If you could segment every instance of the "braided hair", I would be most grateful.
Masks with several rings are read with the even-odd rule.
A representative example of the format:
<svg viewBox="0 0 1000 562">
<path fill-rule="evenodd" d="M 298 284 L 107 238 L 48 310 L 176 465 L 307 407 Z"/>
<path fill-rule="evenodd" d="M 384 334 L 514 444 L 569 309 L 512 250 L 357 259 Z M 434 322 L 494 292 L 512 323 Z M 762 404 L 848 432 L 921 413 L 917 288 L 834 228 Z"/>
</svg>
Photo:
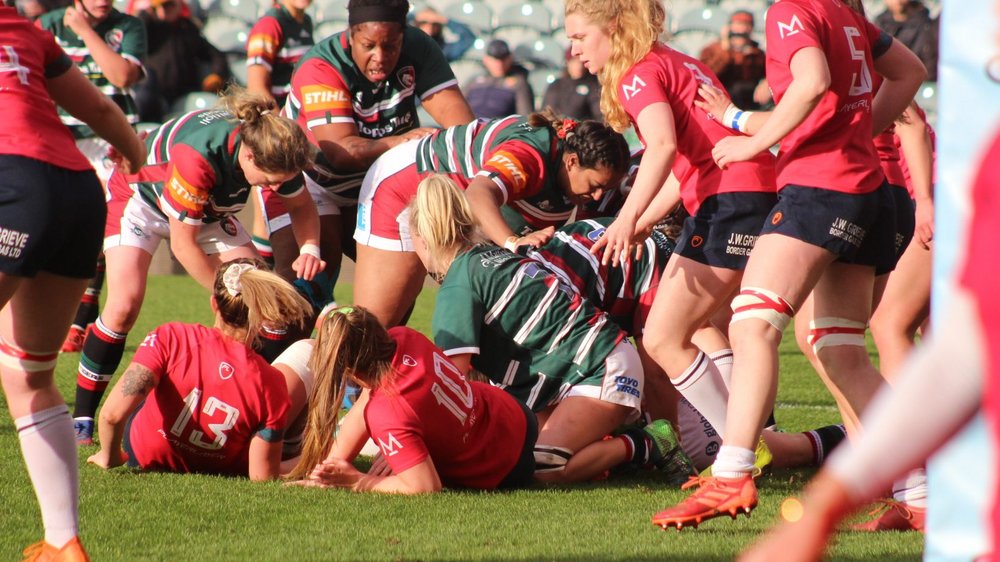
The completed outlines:
<svg viewBox="0 0 1000 562">
<path fill-rule="evenodd" d="M 608 169 L 620 174 L 627 172 L 630 160 L 630 151 L 624 136 L 605 124 L 591 120 L 579 122 L 569 119 L 565 119 L 549 110 L 539 113 L 533 113 L 528 118 L 528 125 L 538 128 L 546 127 L 552 129 L 563 144 L 564 152 L 577 155 L 581 167 L 587 169 Z"/>
</svg>

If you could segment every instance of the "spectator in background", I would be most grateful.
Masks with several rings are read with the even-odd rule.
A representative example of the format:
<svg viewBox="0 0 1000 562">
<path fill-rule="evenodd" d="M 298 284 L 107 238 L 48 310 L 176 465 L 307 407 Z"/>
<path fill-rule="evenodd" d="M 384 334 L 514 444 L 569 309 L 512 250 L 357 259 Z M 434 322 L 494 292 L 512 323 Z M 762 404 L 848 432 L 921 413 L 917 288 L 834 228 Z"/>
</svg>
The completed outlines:
<svg viewBox="0 0 1000 562">
<path fill-rule="evenodd" d="M 471 109 L 477 118 L 497 118 L 515 114 L 520 115 L 528 115 L 534 111 L 534 95 L 527 81 L 527 70 L 514 62 L 513 56 L 508 44 L 503 40 L 495 39 L 487 45 L 483 63 L 487 73 L 471 80 L 463 89 Z"/>
<path fill-rule="evenodd" d="M 427 7 L 415 13 L 412 19 L 412 24 L 420 29 L 436 41 L 444 53 L 446 59 L 450 62 L 461 58 L 466 51 L 472 46 L 476 38 L 472 30 L 466 25 L 460 22 L 451 20 L 431 7 Z M 445 28 L 457 37 L 453 41 L 446 41 L 444 34 Z"/>
<path fill-rule="evenodd" d="M 147 7 L 140 6 L 140 18 L 146 26 L 149 42 L 149 51 L 146 64 L 147 78 L 136 88 L 136 96 L 142 121 L 159 122 L 164 120 L 172 104 L 187 94 L 201 91 L 218 93 L 231 75 L 225 55 L 209 43 L 193 20 L 182 14 L 183 6 L 182 0 L 149 0 Z"/>
<path fill-rule="evenodd" d="M 563 75 L 550 84 L 545 93 L 542 104 L 542 108 L 551 108 L 558 114 L 578 120 L 589 120 L 604 121 L 600 106 L 601 86 L 598 78 L 587 71 L 579 58 L 573 56 L 568 48 L 566 52 L 566 63 Z"/>
<path fill-rule="evenodd" d="M 16 0 L 14 4 L 20 14 L 31 20 L 35 20 L 45 13 L 68 6 L 71 2 L 67 0 Z"/>
<path fill-rule="evenodd" d="M 770 96 L 765 84 L 757 96 L 758 87 L 765 78 L 765 53 L 751 37 L 754 27 L 754 17 L 752 13 L 741 10 L 733 13 L 728 24 L 722 27 L 720 40 L 705 47 L 698 57 L 718 76 L 736 106 L 749 109 L 759 109 L 761 105 L 769 101 Z"/>
<path fill-rule="evenodd" d="M 939 23 L 937 19 L 932 18 L 928 8 L 919 0 L 884 0 L 887 10 L 876 17 L 874 23 L 901 42 L 917 55 L 926 67 L 929 81 L 936 81 L 937 75 Z"/>
<path fill-rule="evenodd" d="M 312 0 L 283 0 L 274 4 L 254 25 L 249 34 L 247 45 L 247 89 L 268 95 L 275 99 L 279 107 L 283 107 L 289 90 L 293 68 L 298 61 L 314 44 L 312 18 L 305 12 L 312 5 Z"/>
</svg>

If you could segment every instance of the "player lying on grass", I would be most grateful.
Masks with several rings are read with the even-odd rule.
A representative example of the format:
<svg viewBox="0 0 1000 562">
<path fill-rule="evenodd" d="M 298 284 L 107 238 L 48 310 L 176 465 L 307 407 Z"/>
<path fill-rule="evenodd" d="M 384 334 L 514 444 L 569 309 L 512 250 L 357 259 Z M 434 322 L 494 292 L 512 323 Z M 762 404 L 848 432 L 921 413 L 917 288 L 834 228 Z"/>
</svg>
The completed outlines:
<svg viewBox="0 0 1000 562">
<path fill-rule="evenodd" d="M 653 230 L 642 244 L 642 253 L 632 252 L 617 264 L 604 265 L 589 251 L 613 221 L 612 217 L 581 220 L 558 229 L 550 240 L 538 248 L 522 248 L 518 251 L 541 262 L 565 283 L 606 313 L 625 333 L 634 338 L 641 355 L 645 380 L 645 409 L 652 417 L 672 420 L 678 429 L 683 448 L 699 471 L 711 465 L 722 440 L 718 432 L 693 405 L 679 397 L 675 389 L 662 374 L 658 365 L 643 353 L 642 338 L 647 316 L 660 284 L 661 275 L 675 247 L 672 239 L 663 231 Z M 759 466 L 771 461 L 774 468 L 818 465 L 845 436 L 842 426 L 834 425 L 800 433 L 783 433 L 767 430 L 762 433 L 766 447 L 760 447 Z M 728 385 L 728 370 L 719 359 L 729 347 L 725 337 L 713 326 L 709 325 L 695 332 L 695 343 L 718 363 L 724 380 Z"/>
<path fill-rule="evenodd" d="M 643 375 L 639 355 L 615 323 L 538 262 L 485 242 L 465 196 L 447 176 L 435 175 L 422 180 L 409 210 L 414 247 L 427 271 L 442 281 L 433 319 L 434 340 L 465 374 L 474 368 L 533 410 L 538 415 L 540 430 L 535 453 L 537 479 L 548 482 L 571 482 L 589 480 L 622 463 L 654 464 L 682 476 L 691 472 L 667 421 L 659 420 L 645 428 L 633 427 L 615 439 L 604 440 L 615 428 L 638 418 L 643 391 Z"/>
<path fill-rule="evenodd" d="M 440 491 L 444 487 L 487 489 L 519 487 L 531 483 L 535 465 L 533 452 L 538 429 L 533 413 L 501 390 L 485 383 L 470 381 L 428 338 L 407 327 L 396 327 L 386 331 L 375 316 L 362 307 L 342 307 L 331 310 L 321 324 L 310 366 L 315 378 L 310 395 L 310 405 L 302 456 L 289 476 L 305 486 L 349 488 L 353 490 L 414 494 Z M 362 473 L 351 464 L 370 435 L 379 444 L 387 470 Z M 348 382 L 360 386 L 364 391 L 337 431 L 340 408 Z"/>
<path fill-rule="evenodd" d="M 99 415 L 100 450 L 87 461 L 106 469 L 126 463 L 144 470 L 225 474 L 247 476 L 254 480 L 277 478 L 289 396 L 283 376 L 252 349 L 264 325 L 276 323 L 303 324 L 312 313 L 311 305 L 288 283 L 268 270 L 261 260 L 242 258 L 217 267 L 211 302 L 216 324 L 211 328 L 196 324 L 167 323 L 151 332 L 139 347 L 130 365 L 114 387 Z"/>
</svg>

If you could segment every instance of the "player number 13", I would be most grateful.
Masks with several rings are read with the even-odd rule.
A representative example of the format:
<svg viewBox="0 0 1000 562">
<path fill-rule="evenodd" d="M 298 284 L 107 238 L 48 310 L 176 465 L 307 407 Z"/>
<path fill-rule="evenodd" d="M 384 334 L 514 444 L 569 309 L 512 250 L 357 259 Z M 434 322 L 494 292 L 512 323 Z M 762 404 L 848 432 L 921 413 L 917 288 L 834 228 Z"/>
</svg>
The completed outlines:
<svg viewBox="0 0 1000 562">
<path fill-rule="evenodd" d="M 208 423 L 208 429 L 215 433 L 215 437 L 210 441 L 205 440 L 205 432 L 195 429 L 191 430 L 188 440 L 191 444 L 207 450 L 217 450 L 222 448 L 227 440 L 226 432 L 234 427 L 239 417 L 240 413 L 238 409 L 210 395 L 205 402 L 202 412 L 209 417 L 221 411 L 225 416 L 221 423 Z M 170 433 L 181 438 L 184 431 L 194 413 L 198 409 L 202 390 L 194 387 L 184 400 L 185 406 L 170 429 Z"/>
</svg>

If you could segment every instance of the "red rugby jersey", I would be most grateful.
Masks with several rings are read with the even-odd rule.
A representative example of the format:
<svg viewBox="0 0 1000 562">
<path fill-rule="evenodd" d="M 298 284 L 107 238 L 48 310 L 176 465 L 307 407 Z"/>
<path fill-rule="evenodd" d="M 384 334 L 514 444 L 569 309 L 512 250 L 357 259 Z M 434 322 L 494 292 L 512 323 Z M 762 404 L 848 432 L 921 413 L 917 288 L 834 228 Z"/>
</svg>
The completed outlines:
<svg viewBox="0 0 1000 562">
<path fill-rule="evenodd" d="M 80 171 L 91 169 L 91 165 L 79 151 L 68 128 L 60 121 L 55 104 L 49 96 L 46 86 L 46 79 L 60 76 L 72 67 L 73 63 L 57 44 L 52 34 L 35 26 L 12 8 L 0 6 L 0 102 L 0 114 L 4 123 L 0 129 L 0 154 L 17 155 L 32 158 L 66 169 Z"/>
<path fill-rule="evenodd" d="M 486 489 L 496 488 L 517 463 L 523 446 L 527 427 L 523 410 L 514 399 L 502 390 L 483 383 L 468 381 L 434 344 L 420 333 L 405 327 L 395 327 L 388 331 L 398 345 L 392 364 L 396 372 L 391 381 L 373 391 L 365 412 L 365 420 L 371 436 L 396 475 L 418 464 L 430 456 L 444 486 Z"/>
<path fill-rule="evenodd" d="M 674 116 L 677 141 L 677 150 L 672 170 L 680 182 L 682 199 L 688 212 L 694 215 L 703 200 L 712 195 L 729 192 L 773 192 L 775 188 L 774 158 L 767 150 L 750 161 L 732 164 L 722 171 L 712 158 L 712 149 L 721 138 L 740 134 L 724 126 L 694 105 L 700 84 L 708 84 L 720 89 L 725 89 L 712 71 L 704 64 L 659 42 L 624 75 L 619 85 L 617 94 L 633 124 L 637 123 L 638 116 L 645 107 L 660 102 L 668 103 Z M 637 133 L 642 140 L 642 131 L 636 126 Z"/>
</svg>

